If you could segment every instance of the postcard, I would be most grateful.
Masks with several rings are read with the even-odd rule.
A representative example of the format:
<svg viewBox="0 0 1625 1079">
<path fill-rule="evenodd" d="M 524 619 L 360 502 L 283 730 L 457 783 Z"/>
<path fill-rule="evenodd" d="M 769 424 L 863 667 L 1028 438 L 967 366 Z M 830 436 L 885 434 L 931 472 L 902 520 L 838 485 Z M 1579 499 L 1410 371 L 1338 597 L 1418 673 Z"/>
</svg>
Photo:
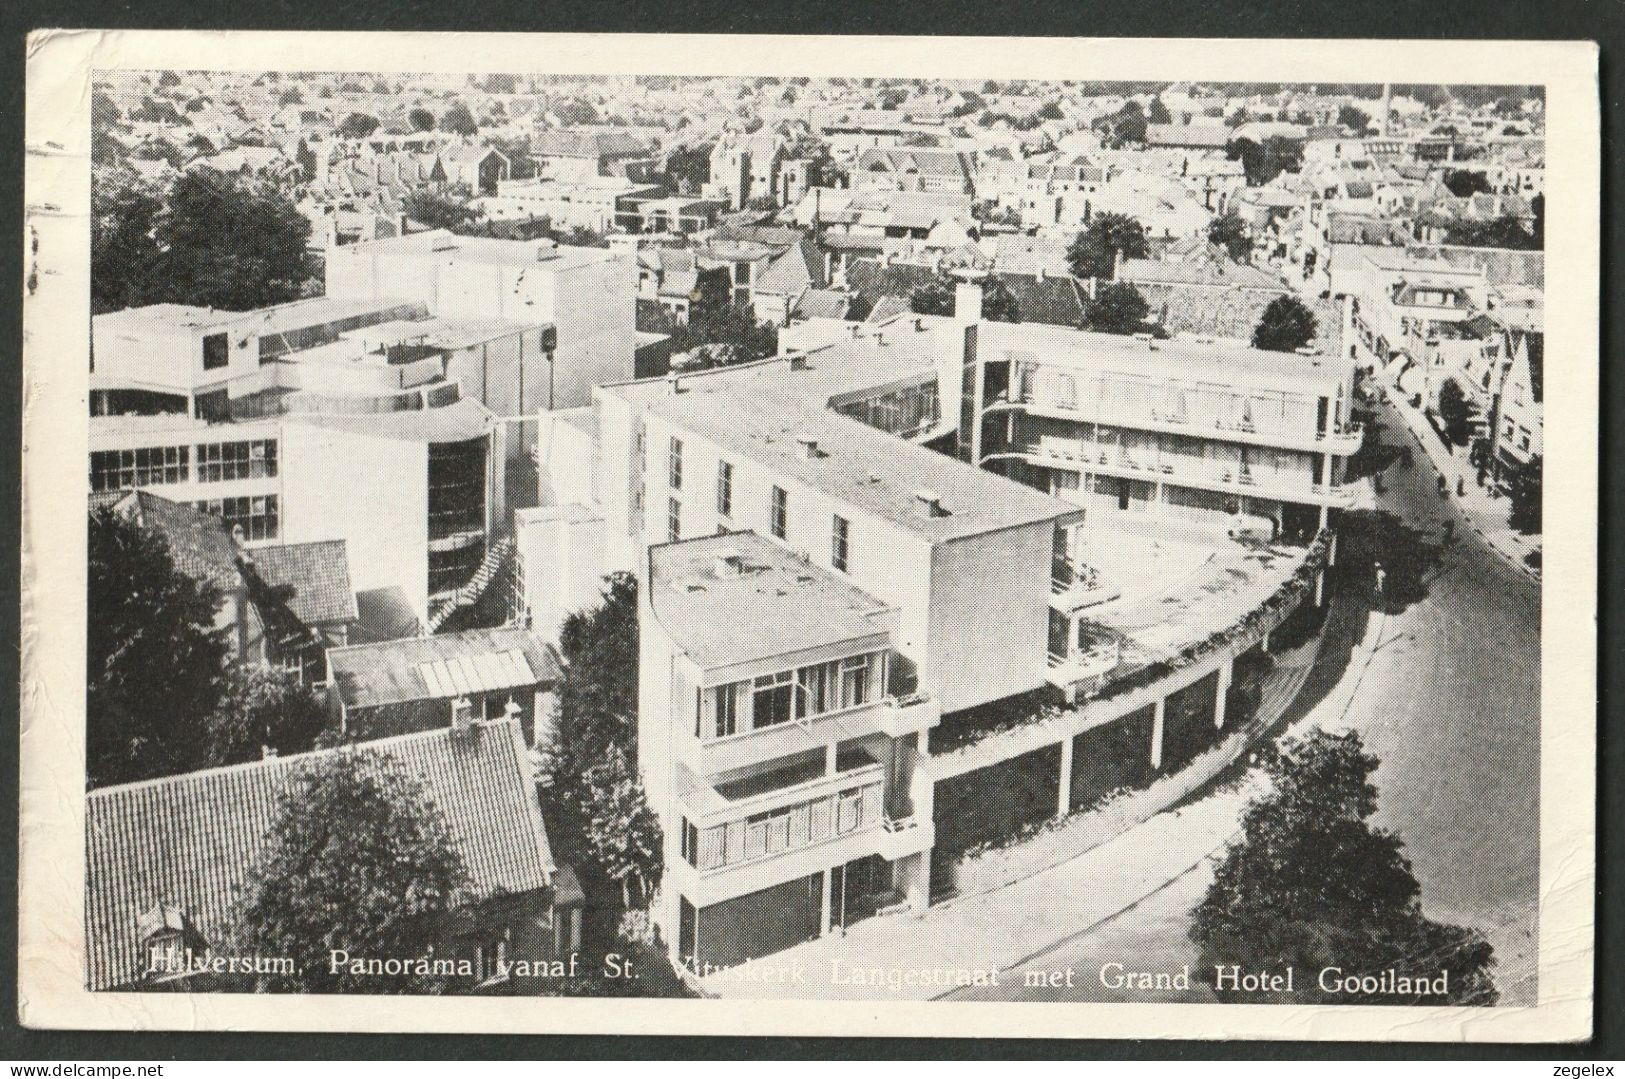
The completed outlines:
<svg viewBox="0 0 1625 1079">
<path fill-rule="evenodd" d="M 1591 43 L 741 37 L 52 31 L 31 38 L 27 98 L 20 1013 L 25 1026 L 148 1029 L 1575 1041 L 1592 1029 L 1600 105 Z"/>
</svg>

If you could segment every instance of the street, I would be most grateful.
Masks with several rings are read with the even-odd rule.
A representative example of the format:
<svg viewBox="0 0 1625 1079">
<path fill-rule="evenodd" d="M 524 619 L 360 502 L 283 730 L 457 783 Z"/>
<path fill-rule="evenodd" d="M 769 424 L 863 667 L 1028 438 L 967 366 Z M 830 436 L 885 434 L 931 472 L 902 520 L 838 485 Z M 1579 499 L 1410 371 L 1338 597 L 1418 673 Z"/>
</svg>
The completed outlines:
<svg viewBox="0 0 1625 1079">
<path fill-rule="evenodd" d="M 1453 542 L 1425 578 L 1426 596 L 1387 617 L 1363 658 L 1336 673 L 1352 692 L 1324 692 L 1296 726 L 1347 726 L 1362 732 L 1368 751 L 1378 756 L 1379 810 L 1373 822 L 1401 836 L 1421 887 L 1422 909 L 1433 919 L 1470 925 L 1484 932 L 1495 949 L 1501 1004 L 1535 1001 L 1538 870 L 1540 623 L 1538 585 L 1491 552 L 1458 519 Z M 1212 859 L 1185 872 L 1136 904 L 1033 957 L 995 987 L 958 994 L 961 998 L 1069 1000 L 1212 1000 L 1199 984 L 1188 992 L 1109 990 L 1100 983 L 1099 968 L 1114 961 L 1139 970 L 1174 972 L 1197 961 L 1197 950 L 1185 937 L 1189 909 L 1201 898 L 1212 875 Z M 1449 500 L 1440 497 L 1425 457 L 1417 453 L 1413 466 L 1389 465 L 1377 505 L 1440 541 L 1445 521 L 1456 515 Z M 1074 988 L 1024 989 L 1024 971 L 1076 970 Z M 1409 437 L 1397 416 L 1380 414 L 1377 421 L 1387 445 L 1403 445 Z M 1344 650 L 1331 644 L 1340 627 L 1330 623 L 1322 661 L 1335 666 Z M 1231 797 L 1220 791 L 1209 797 L 1218 803 Z"/>
</svg>

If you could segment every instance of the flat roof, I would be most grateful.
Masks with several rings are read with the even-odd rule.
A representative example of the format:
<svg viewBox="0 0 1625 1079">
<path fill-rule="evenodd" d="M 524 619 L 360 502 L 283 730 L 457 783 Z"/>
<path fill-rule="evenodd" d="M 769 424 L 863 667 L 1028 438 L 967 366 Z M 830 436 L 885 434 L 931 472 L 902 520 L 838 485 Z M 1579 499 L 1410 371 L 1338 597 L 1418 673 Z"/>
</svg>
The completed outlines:
<svg viewBox="0 0 1625 1079">
<path fill-rule="evenodd" d="M 507 690 L 554 683 L 559 673 L 557 661 L 546 642 L 523 627 L 502 627 L 329 648 L 329 664 L 337 691 L 346 708 L 362 708 L 422 700 L 447 699 L 470 693 Z"/>
<path fill-rule="evenodd" d="M 464 398 L 442 407 L 387 413 L 347 414 L 298 413 L 286 415 L 285 422 L 289 425 L 304 425 L 399 441 L 431 443 L 464 441 L 484 436 L 490 428 L 492 413 L 476 400 Z"/>
<path fill-rule="evenodd" d="M 93 322 L 105 332 L 170 330 L 230 327 L 240 327 L 267 333 L 322 324 L 370 312 L 423 305 L 415 301 L 393 298 L 349 298 L 318 296 L 253 310 L 233 311 L 193 305 L 165 303 L 132 308 L 96 315 Z"/>
<path fill-rule="evenodd" d="M 1166 381 L 1200 381 L 1283 390 L 1290 381 L 1300 387 L 1328 388 L 1342 381 L 1347 372 L 1334 355 L 1261 350 L 1239 341 L 1223 339 L 1173 338 L 1148 342 L 1133 336 L 1094 332 L 1032 323 L 981 323 L 979 345 L 984 357 L 991 351 L 1031 352 L 1035 362 L 1132 375 Z"/>
<path fill-rule="evenodd" d="M 805 485 L 935 544 L 1080 514 L 1076 506 L 867 425 L 827 408 L 823 399 L 798 394 L 792 380 L 802 372 L 786 370 L 788 385 L 712 383 L 670 396 L 651 405 L 650 412 L 741 457 L 763 464 L 788 480 Z M 921 511 L 919 494 L 926 492 L 937 498 L 942 513 L 928 517 Z M 816 455 L 808 457 L 800 444 L 803 438 L 816 442 Z"/>
<path fill-rule="evenodd" d="M 649 598 L 655 614 L 670 639 L 704 669 L 714 669 L 889 632 L 889 626 L 881 618 L 893 609 L 837 575 L 794 556 L 774 542 L 748 531 L 651 546 Z M 726 557 L 736 561 L 737 575 L 718 576 L 715 564 Z"/>
<path fill-rule="evenodd" d="M 430 255 L 455 260 L 530 267 L 535 266 L 556 270 L 609 261 L 618 256 L 608 249 L 560 246 L 546 239 L 518 240 L 457 235 L 445 230 L 432 230 L 426 232 L 366 241 L 347 247 L 352 250 L 373 250 L 387 254 Z"/>
</svg>

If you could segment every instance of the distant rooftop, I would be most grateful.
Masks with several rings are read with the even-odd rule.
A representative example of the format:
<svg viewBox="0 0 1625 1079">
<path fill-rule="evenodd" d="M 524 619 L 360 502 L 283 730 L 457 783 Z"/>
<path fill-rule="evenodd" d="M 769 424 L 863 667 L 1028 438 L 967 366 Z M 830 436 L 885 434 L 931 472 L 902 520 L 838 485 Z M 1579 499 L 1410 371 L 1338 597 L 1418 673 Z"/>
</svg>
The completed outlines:
<svg viewBox="0 0 1625 1079">
<path fill-rule="evenodd" d="M 649 598 L 658 619 L 671 640 L 704 669 L 713 669 L 890 632 L 884 617 L 894 610 L 837 575 L 798 558 L 771 541 L 748 531 L 651 546 Z M 722 576 L 716 571 L 719 563 L 728 567 Z"/>
<path fill-rule="evenodd" d="M 330 649 L 328 655 L 335 689 L 348 709 L 453 697 L 467 693 L 505 690 L 551 684 L 559 677 L 559 666 L 550 646 L 523 627 L 501 627 L 377 642 Z"/>
<path fill-rule="evenodd" d="M 466 261 L 519 266 L 544 266 L 550 270 L 568 269 L 605 261 L 619 257 L 607 249 L 584 247 L 565 247 L 546 239 L 518 240 L 456 235 L 444 229 L 367 241 L 351 246 L 349 250 L 368 249 L 387 254 L 414 254 Z"/>
</svg>

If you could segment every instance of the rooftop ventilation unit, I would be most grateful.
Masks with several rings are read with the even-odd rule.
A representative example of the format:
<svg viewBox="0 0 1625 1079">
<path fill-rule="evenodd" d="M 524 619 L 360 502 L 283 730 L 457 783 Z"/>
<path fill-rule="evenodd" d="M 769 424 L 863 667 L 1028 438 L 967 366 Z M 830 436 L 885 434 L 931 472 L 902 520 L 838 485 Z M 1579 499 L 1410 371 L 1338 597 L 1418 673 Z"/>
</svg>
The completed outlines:
<svg viewBox="0 0 1625 1079">
<path fill-rule="evenodd" d="M 914 503 L 916 511 L 920 516 L 927 518 L 933 518 L 945 516 L 947 512 L 943 506 L 940 497 L 935 491 L 922 488 L 914 492 Z"/>
<path fill-rule="evenodd" d="M 798 436 L 796 440 L 799 456 L 805 459 L 816 459 L 822 456 L 816 440 L 809 436 Z"/>
<path fill-rule="evenodd" d="M 738 578 L 743 573 L 743 556 L 736 550 L 731 549 L 720 552 L 715 555 L 713 561 L 713 575 L 720 579 Z"/>
</svg>

